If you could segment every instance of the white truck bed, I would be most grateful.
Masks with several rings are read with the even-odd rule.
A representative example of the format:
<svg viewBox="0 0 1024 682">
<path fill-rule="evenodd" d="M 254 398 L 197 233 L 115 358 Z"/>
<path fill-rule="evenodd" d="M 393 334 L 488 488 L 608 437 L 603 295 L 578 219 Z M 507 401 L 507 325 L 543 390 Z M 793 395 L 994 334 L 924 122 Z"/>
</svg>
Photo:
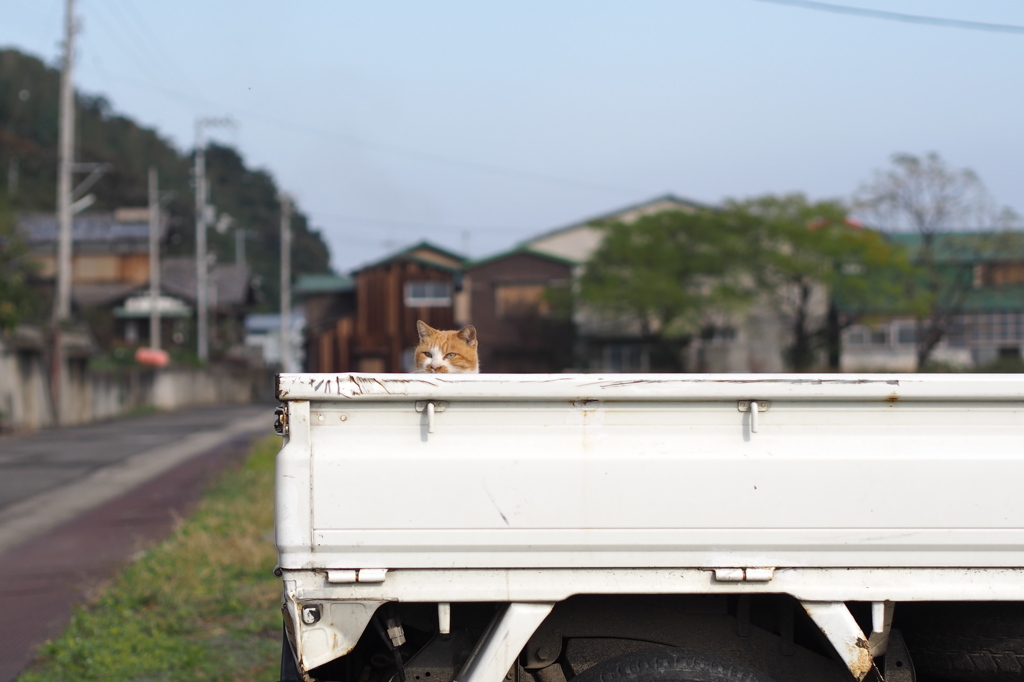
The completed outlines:
<svg viewBox="0 0 1024 682">
<path fill-rule="evenodd" d="M 1024 505 L 1019 503 L 1024 470 L 1024 380 L 1004 375 L 280 375 L 278 397 L 288 405 L 288 438 L 277 462 L 277 542 L 283 571 L 322 571 L 347 600 L 425 599 L 455 603 L 482 584 L 498 584 L 472 598 L 493 598 L 502 581 L 523 603 L 574 594 L 573 577 L 585 592 L 615 576 L 623 585 L 643 574 L 653 587 L 667 570 L 688 590 L 734 589 L 728 571 L 748 572 L 764 588 L 822 601 L 847 600 L 858 588 L 864 600 L 977 598 L 982 588 L 1001 593 L 996 599 L 1021 599 L 1019 567 L 1024 566 Z M 361 587 L 358 573 L 393 576 Z M 436 583 L 437 570 L 464 572 Z"/>
<path fill-rule="evenodd" d="M 526 375 L 327 377 L 283 375 L 280 386 L 284 400 L 309 400 L 309 445 L 292 442 L 281 461 L 308 485 L 287 487 L 300 518 L 283 515 L 278 528 L 282 567 L 377 568 L 545 568 L 715 566 L 725 565 L 851 567 L 889 566 L 990 567 L 1024 565 L 1024 505 L 1019 503 L 1024 470 L 1024 393 L 1020 379 L 1003 376 L 803 377 Z M 769 402 L 752 434 L 749 413 L 737 410 L 740 399 Z M 415 402 L 441 401 L 430 434 Z"/>
</svg>

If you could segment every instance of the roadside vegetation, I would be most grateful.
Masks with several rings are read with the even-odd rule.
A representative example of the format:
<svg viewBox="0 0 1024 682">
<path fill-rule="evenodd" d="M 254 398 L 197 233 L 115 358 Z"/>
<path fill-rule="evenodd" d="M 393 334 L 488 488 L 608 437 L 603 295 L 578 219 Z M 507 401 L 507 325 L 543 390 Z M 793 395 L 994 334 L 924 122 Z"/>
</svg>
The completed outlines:
<svg viewBox="0 0 1024 682">
<path fill-rule="evenodd" d="M 272 539 L 273 515 L 273 466 L 280 439 L 273 437 L 259 441 L 243 466 L 225 473 L 191 516 L 181 524 L 166 541 L 150 549 L 74 612 L 70 625 L 62 635 L 43 646 L 34 664 L 17 679 L 21 682 L 268 680 L 276 679 L 280 657 L 280 581 L 271 574 L 277 558 Z"/>
</svg>

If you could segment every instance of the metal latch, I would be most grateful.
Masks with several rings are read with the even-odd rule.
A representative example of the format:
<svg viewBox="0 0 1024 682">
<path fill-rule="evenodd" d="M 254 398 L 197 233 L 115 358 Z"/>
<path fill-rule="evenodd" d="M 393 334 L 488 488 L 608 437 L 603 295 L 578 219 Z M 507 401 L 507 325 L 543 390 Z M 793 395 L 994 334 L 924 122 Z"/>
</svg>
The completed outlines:
<svg viewBox="0 0 1024 682">
<path fill-rule="evenodd" d="M 774 576 L 775 567 L 754 567 L 752 568 L 714 568 L 715 582 L 770 582 Z"/>
<path fill-rule="evenodd" d="M 288 413 L 286 405 L 282 404 L 275 409 L 274 431 L 279 435 L 283 436 L 288 434 Z"/>
<path fill-rule="evenodd" d="M 415 406 L 416 412 L 425 412 L 427 416 L 427 433 L 434 433 L 434 414 L 445 411 L 448 405 L 446 401 L 416 401 Z"/>
<path fill-rule="evenodd" d="M 761 400 L 741 400 L 737 402 L 737 408 L 739 412 L 751 412 L 750 429 L 751 433 L 756 433 L 758 430 L 758 414 L 762 412 L 766 412 L 770 409 L 771 401 Z"/>
</svg>

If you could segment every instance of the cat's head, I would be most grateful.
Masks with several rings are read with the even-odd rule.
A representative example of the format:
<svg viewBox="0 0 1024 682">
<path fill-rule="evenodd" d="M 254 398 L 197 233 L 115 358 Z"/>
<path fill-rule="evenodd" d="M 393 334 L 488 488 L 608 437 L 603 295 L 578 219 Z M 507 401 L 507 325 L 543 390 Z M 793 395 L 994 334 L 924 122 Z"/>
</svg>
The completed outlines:
<svg viewBox="0 0 1024 682">
<path fill-rule="evenodd" d="M 415 350 L 416 371 L 430 373 L 478 373 L 477 340 L 476 330 L 472 325 L 468 325 L 457 331 L 448 331 L 436 330 L 422 321 L 417 321 L 417 328 L 419 336 L 419 344 Z"/>
</svg>

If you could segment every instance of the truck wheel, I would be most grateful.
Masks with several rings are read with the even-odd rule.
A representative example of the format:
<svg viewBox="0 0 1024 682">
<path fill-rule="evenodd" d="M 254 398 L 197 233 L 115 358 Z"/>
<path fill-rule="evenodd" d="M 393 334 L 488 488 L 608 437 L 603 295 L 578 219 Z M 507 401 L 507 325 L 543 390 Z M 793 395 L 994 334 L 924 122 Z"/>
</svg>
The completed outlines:
<svg viewBox="0 0 1024 682">
<path fill-rule="evenodd" d="M 753 669 L 718 655 L 678 648 L 663 648 L 635 652 L 604 661 L 580 673 L 570 682 L 772 682 L 771 678 Z"/>
<path fill-rule="evenodd" d="M 971 603 L 957 604 L 943 603 L 939 604 L 900 604 L 905 606 L 901 628 L 906 626 L 910 630 L 902 632 L 919 678 L 939 682 L 1003 682 L 1024 681 L 1024 605 L 1013 603 Z"/>
<path fill-rule="evenodd" d="M 280 676 L 280 682 L 302 682 L 303 678 L 299 670 L 286 635 L 282 635 L 282 650 Z"/>
</svg>

